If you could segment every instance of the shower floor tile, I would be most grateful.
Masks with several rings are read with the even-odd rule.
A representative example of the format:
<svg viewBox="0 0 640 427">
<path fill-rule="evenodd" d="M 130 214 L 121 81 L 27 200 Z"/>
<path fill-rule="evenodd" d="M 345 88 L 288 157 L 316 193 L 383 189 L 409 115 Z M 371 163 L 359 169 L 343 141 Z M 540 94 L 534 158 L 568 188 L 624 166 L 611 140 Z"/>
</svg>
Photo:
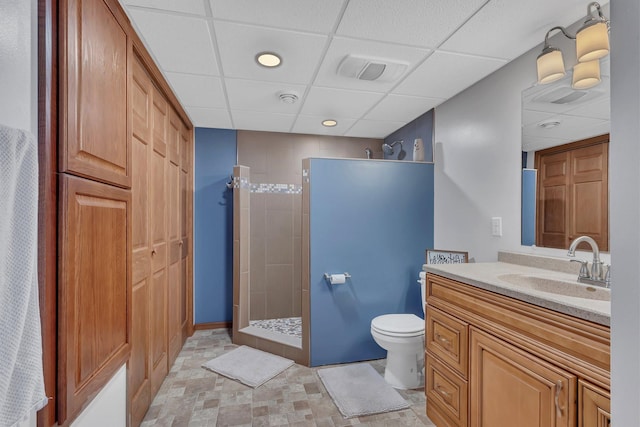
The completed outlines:
<svg viewBox="0 0 640 427">
<path fill-rule="evenodd" d="M 302 338 L 302 322 L 301 317 L 292 317 L 288 318 L 282 318 L 259 320 L 250 320 L 250 326 L 258 327 L 267 330 L 293 336 L 298 338 Z"/>
</svg>

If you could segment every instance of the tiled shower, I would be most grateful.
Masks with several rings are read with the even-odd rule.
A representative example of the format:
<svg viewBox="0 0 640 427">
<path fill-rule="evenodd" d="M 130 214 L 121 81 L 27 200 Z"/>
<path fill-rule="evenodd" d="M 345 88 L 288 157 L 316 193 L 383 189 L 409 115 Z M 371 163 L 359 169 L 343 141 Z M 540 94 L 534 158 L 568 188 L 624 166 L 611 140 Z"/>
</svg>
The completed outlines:
<svg viewBox="0 0 640 427">
<path fill-rule="evenodd" d="M 312 157 L 366 158 L 365 148 L 371 148 L 375 156 L 380 157 L 382 140 L 376 139 L 350 138 L 243 131 L 238 131 L 237 136 L 238 167 L 234 170 L 235 183 L 234 198 L 238 200 L 234 206 L 234 262 L 238 263 L 238 281 L 241 296 L 234 300 L 234 331 L 238 325 L 243 337 L 249 334 L 296 348 L 302 349 L 302 258 L 302 159 Z"/>
</svg>

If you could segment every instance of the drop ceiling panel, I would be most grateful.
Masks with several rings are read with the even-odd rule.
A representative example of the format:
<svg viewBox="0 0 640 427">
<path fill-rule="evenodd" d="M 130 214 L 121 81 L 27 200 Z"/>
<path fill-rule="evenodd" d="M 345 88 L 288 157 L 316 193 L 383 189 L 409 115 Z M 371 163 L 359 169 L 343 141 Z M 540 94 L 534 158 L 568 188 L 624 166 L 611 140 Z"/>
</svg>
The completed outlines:
<svg viewBox="0 0 640 427">
<path fill-rule="evenodd" d="M 304 115 L 321 116 L 327 118 L 334 118 L 338 117 L 351 118 L 360 118 L 380 100 L 384 95 L 379 93 L 356 91 L 352 91 L 337 89 L 313 87 L 308 94 L 300 113 Z"/>
<path fill-rule="evenodd" d="M 307 84 L 312 80 L 327 41 L 327 37 L 319 35 L 251 26 L 226 22 L 215 22 L 214 24 L 221 60 L 223 64 L 224 74 L 227 77 L 266 81 L 285 82 L 295 84 Z M 256 64 L 255 55 L 264 51 L 272 51 L 281 56 L 282 62 L 280 66 L 269 69 Z"/>
<path fill-rule="evenodd" d="M 523 47 L 530 49 L 544 41 L 544 34 L 554 25 L 570 25 L 586 13 L 586 2 L 582 0 L 564 0 L 560 3 L 556 0 L 522 1 L 504 0 L 491 0 L 459 30 L 440 47 L 444 50 L 507 59 L 514 59 L 523 53 Z M 482 37 L 477 36 L 482 33 Z"/>
<path fill-rule="evenodd" d="M 544 121 L 549 120 L 554 116 L 554 113 L 537 111 L 533 110 L 523 110 L 522 115 L 522 127 L 526 126 Z"/>
<path fill-rule="evenodd" d="M 344 135 L 347 136 L 354 137 L 377 138 L 384 138 L 407 123 L 408 122 L 368 120 L 360 120 Z"/>
<path fill-rule="evenodd" d="M 293 133 L 326 135 L 342 135 L 357 121 L 353 119 L 340 118 L 336 119 L 338 123 L 335 127 L 326 127 L 321 124 L 326 117 L 316 116 L 304 116 L 300 115 L 297 119 L 292 130 Z"/>
<path fill-rule="evenodd" d="M 423 114 L 441 103 L 445 100 L 441 98 L 430 98 L 396 95 L 389 95 L 373 108 L 364 118 L 370 120 L 410 121 Z"/>
<path fill-rule="evenodd" d="M 233 110 L 264 110 L 275 113 L 296 114 L 300 108 L 305 90 L 307 86 L 254 81 L 234 79 L 225 79 L 230 108 Z M 299 99 L 295 104 L 287 104 L 281 101 L 278 96 L 281 92 L 292 93 L 297 95 Z"/>
<path fill-rule="evenodd" d="M 296 115 L 279 114 L 261 111 L 250 111 L 232 110 L 231 112 L 235 129 L 268 131 L 275 132 L 289 132 L 294 122 Z"/>
<path fill-rule="evenodd" d="M 436 51 L 395 89 L 393 90 L 393 94 L 422 96 L 448 99 L 505 65 L 506 61 L 487 58 Z"/>
<path fill-rule="evenodd" d="M 559 138 L 537 138 L 533 137 L 523 136 L 522 143 L 522 151 L 528 151 L 526 152 L 536 151 L 568 143 L 569 141 Z"/>
<path fill-rule="evenodd" d="M 394 86 L 403 78 L 420 62 L 429 54 L 430 50 L 369 41 L 334 37 L 323 61 L 315 81 L 315 85 L 339 88 L 352 89 L 357 89 L 376 92 L 386 92 Z M 359 80 L 338 75 L 337 71 L 340 64 L 348 54 L 353 54 L 379 60 L 384 63 L 393 62 L 404 64 L 408 67 L 396 80 L 389 82 Z"/>
<path fill-rule="evenodd" d="M 229 114 L 226 108 L 214 108 L 216 109 L 209 108 L 187 107 L 186 109 L 195 127 L 201 127 L 231 129 L 233 126 Z"/>
<path fill-rule="evenodd" d="M 610 120 L 610 99 L 607 97 L 590 103 L 586 103 L 583 105 L 577 108 L 569 110 L 566 114 L 571 115 L 580 116 L 604 120 Z"/>
<path fill-rule="evenodd" d="M 206 12 L 204 0 L 124 0 L 124 3 L 129 6 L 135 6 L 151 8 L 196 15 L 206 16 Z"/>
<path fill-rule="evenodd" d="M 171 85 L 179 97 L 182 104 L 188 107 L 215 108 L 226 108 L 226 103 L 224 93 L 222 87 L 220 78 L 211 76 L 207 76 L 188 74 L 167 72 L 166 75 Z"/>
<path fill-rule="evenodd" d="M 207 21 L 203 19 L 137 9 L 131 9 L 130 11 L 142 36 L 158 61 L 161 68 L 165 71 L 181 72 L 208 75 L 218 75 L 218 68 Z"/>
<path fill-rule="evenodd" d="M 605 123 L 605 121 L 575 116 L 557 115 L 547 120 L 556 120 L 560 122 L 558 126 L 545 129 L 539 126 L 537 122 L 523 127 L 523 134 L 528 136 L 535 137 L 568 139 L 572 142 L 592 136 L 590 129 L 594 128 Z"/>
<path fill-rule="evenodd" d="M 213 16 L 217 19 L 228 20 L 261 25 L 271 27 L 326 33 L 331 32 L 336 24 L 343 7 L 345 0 L 280 0 L 276 1 L 234 0 L 210 0 Z"/>
<path fill-rule="evenodd" d="M 403 0 L 402 2 L 385 0 L 351 0 L 336 32 L 339 35 L 424 47 L 435 48 L 489 0 Z"/>
</svg>

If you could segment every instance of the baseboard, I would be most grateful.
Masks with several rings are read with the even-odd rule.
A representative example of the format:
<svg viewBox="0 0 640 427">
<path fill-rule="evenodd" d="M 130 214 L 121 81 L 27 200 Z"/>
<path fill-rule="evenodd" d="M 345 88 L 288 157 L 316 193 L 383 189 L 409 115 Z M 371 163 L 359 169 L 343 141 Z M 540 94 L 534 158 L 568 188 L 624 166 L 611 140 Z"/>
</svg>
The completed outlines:
<svg viewBox="0 0 640 427">
<path fill-rule="evenodd" d="M 207 323 L 195 324 L 194 327 L 195 330 L 201 330 L 220 329 L 231 328 L 232 326 L 232 322 L 211 322 Z"/>
</svg>

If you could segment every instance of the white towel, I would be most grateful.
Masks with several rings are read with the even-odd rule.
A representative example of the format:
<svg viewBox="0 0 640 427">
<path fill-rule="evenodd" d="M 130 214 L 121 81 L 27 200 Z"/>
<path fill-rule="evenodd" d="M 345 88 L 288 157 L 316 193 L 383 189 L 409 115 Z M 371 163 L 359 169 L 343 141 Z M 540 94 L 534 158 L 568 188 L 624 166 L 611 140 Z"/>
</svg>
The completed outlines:
<svg viewBox="0 0 640 427">
<path fill-rule="evenodd" d="M 44 389 L 41 332 L 38 295 L 37 270 L 38 163 L 36 141 L 30 133 L 0 125 L 0 427 L 13 426 L 29 417 L 30 413 L 45 407 L 47 400 Z"/>
</svg>

